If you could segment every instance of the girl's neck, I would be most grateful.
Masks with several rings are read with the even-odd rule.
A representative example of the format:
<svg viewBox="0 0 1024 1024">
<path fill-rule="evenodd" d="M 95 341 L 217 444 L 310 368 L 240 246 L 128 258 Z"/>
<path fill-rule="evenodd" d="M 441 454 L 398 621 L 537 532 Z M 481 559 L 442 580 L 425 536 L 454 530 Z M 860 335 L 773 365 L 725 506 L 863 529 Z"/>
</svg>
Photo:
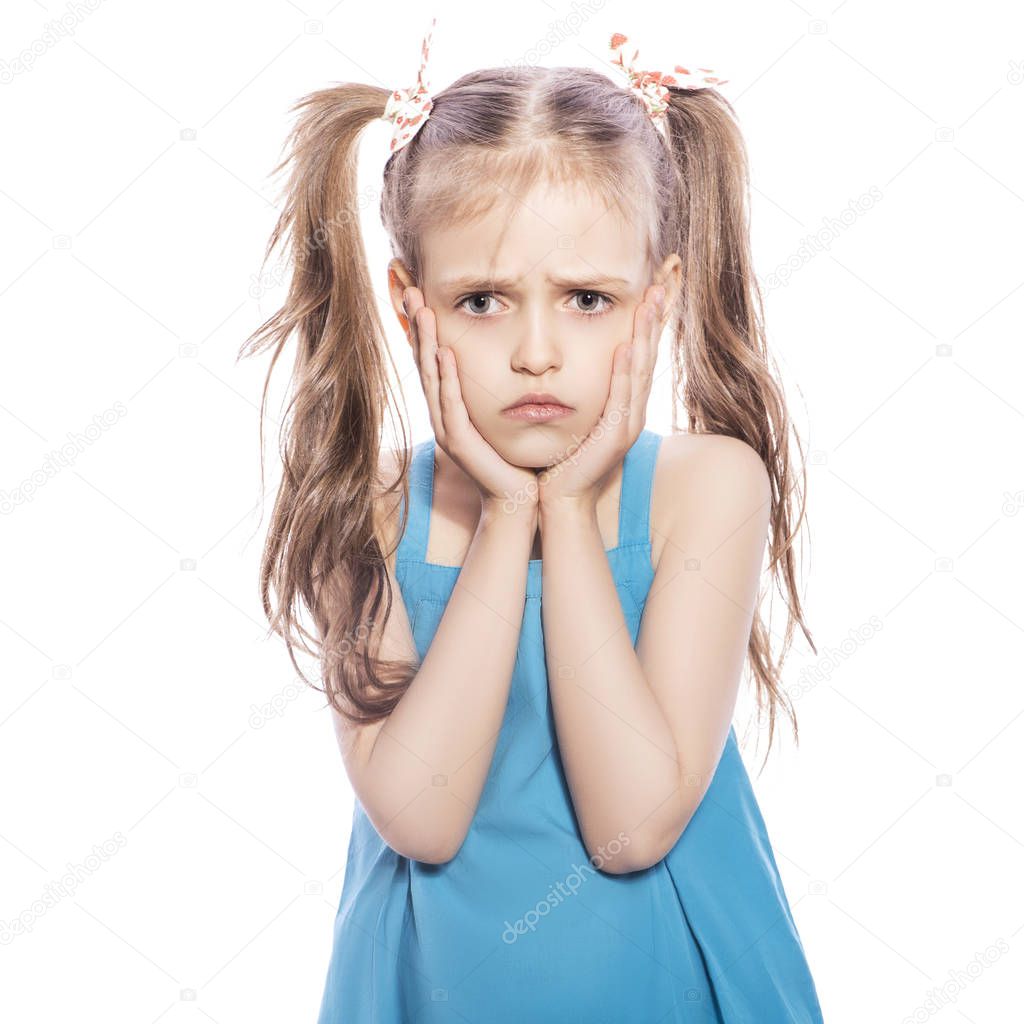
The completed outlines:
<svg viewBox="0 0 1024 1024">
<path fill-rule="evenodd" d="M 442 509 L 445 516 L 465 525 L 470 531 L 474 530 L 479 516 L 479 490 L 471 477 L 435 443 L 434 447 L 436 467 L 434 471 L 434 510 Z M 606 548 L 618 545 L 618 511 L 622 472 L 621 464 L 616 471 L 609 474 L 598 495 L 597 514 L 602 534 L 606 539 Z M 543 555 L 539 522 L 531 546 L 530 559 L 541 559 Z"/>
</svg>

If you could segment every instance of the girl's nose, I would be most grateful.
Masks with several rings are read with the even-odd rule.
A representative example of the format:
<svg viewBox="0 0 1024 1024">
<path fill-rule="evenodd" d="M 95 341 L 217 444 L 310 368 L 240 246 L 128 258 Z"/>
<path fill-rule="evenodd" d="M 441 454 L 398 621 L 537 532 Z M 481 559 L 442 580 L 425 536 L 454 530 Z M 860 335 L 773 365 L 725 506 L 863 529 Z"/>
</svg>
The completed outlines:
<svg viewBox="0 0 1024 1024">
<path fill-rule="evenodd" d="M 517 334 L 512 363 L 514 368 L 536 374 L 540 374 L 550 369 L 560 366 L 561 356 L 557 335 L 557 327 L 545 315 L 541 309 L 524 313 L 521 323 L 516 325 Z"/>
</svg>

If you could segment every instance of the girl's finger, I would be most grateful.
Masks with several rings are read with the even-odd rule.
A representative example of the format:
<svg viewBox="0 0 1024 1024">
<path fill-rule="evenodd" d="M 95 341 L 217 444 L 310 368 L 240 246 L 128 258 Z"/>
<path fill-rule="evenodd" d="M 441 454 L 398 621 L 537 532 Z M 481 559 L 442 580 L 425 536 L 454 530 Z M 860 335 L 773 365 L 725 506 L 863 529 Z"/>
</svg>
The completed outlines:
<svg viewBox="0 0 1024 1024">
<path fill-rule="evenodd" d="M 664 289 L 661 289 L 661 297 L 655 302 L 652 312 L 651 332 L 647 345 L 647 356 L 644 369 L 645 385 L 649 389 L 652 382 L 657 362 L 659 342 L 663 328 L 663 318 L 665 296 Z"/>
<path fill-rule="evenodd" d="M 424 376 L 425 362 L 421 333 L 417 320 L 418 311 L 424 306 L 421 295 L 417 289 L 410 287 L 405 294 L 405 303 L 414 350 L 414 358 L 422 380 Z"/>
<path fill-rule="evenodd" d="M 418 310 L 424 306 L 418 289 L 410 287 L 404 292 L 404 304 L 406 309 L 411 337 L 413 345 L 413 355 L 415 364 L 425 391 L 428 391 L 424 354 L 424 347 L 420 330 L 417 320 Z"/>
<path fill-rule="evenodd" d="M 442 399 L 445 375 L 440 357 L 440 349 L 436 332 L 436 320 L 433 310 L 427 308 L 420 314 L 421 328 L 429 353 L 425 357 L 428 367 L 428 376 L 429 388 L 427 396 L 435 436 L 444 445 L 447 441 L 449 424 L 445 417 Z"/>
<path fill-rule="evenodd" d="M 648 324 L 648 330 L 643 333 L 640 343 L 643 353 L 642 361 L 637 367 L 637 379 L 641 382 L 645 381 L 652 373 L 656 362 L 657 344 L 660 337 L 661 327 L 661 312 L 659 298 L 664 297 L 664 289 L 660 286 L 652 288 L 646 302 L 650 311 L 650 318 Z"/>
<path fill-rule="evenodd" d="M 635 354 L 635 344 L 631 343 L 625 346 L 620 346 L 615 352 L 611 385 L 603 417 L 609 433 L 619 436 L 620 440 L 629 432 L 632 420 L 632 368 L 631 361 Z"/>
<path fill-rule="evenodd" d="M 416 361 L 434 433 L 443 442 L 445 434 L 440 399 L 440 376 L 437 357 L 436 322 L 432 311 L 423 303 L 422 294 L 418 288 L 410 287 L 406 294 L 407 309 L 414 340 Z"/>
<path fill-rule="evenodd" d="M 608 396 L 598 424 L 604 427 L 600 440 L 591 441 L 589 436 L 582 449 L 591 452 L 590 458 L 600 461 L 611 456 L 592 452 L 595 448 L 605 452 L 614 449 L 621 456 L 629 447 L 629 432 L 632 420 L 631 407 L 632 374 L 631 359 L 633 348 L 631 344 L 617 346 L 613 353 L 612 370 Z M 589 472 L 596 472 L 593 461 Z M 577 472 L 583 472 L 578 465 Z"/>
<path fill-rule="evenodd" d="M 664 287 L 662 287 L 660 302 L 656 304 L 655 314 L 652 325 L 652 334 L 650 350 L 650 358 L 648 371 L 652 379 L 656 367 L 659 344 L 664 325 L 663 320 L 667 298 Z"/>
<path fill-rule="evenodd" d="M 449 346 L 444 346 L 439 349 L 439 361 L 442 368 L 440 394 L 440 407 L 448 433 L 448 444 L 450 451 L 458 448 L 458 440 L 466 436 L 466 427 L 469 422 L 468 413 L 464 405 L 454 352 Z"/>
<path fill-rule="evenodd" d="M 632 344 L 633 364 L 630 376 L 631 394 L 630 392 L 629 429 L 631 438 L 637 436 L 639 432 L 638 423 L 642 425 L 650 386 L 651 349 L 657 318 L 655 306 L 647 297 L 638 309 L 635 336 Z"/>
</svg>

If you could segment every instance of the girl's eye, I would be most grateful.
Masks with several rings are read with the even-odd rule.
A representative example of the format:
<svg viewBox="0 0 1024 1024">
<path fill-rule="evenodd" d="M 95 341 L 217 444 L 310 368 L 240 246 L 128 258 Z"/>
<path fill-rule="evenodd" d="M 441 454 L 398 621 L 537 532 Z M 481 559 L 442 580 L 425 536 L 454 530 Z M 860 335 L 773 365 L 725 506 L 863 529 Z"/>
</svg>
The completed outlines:
<svg viewBox="0 0 1024 1024">
<path fill-rule="evenodd" d="M 599 292 L 587 290 L 581 290 L 574 293 L 574 299 L 581 296 L 587 296 L 590 302 L 595 303 L 598 301 L 603 301 L 605 305 L 601 308 L 596 310 L 590 309 L 582 309 L 578 311 L 588 316 L 598 316 L 610 311 L 613 301 L 610 297 Z"/>
<path fill-rule="evenodd" d="M 484 314 L 489 312 L 486 306 L 487 303 L 492 297 L 490 293 L 475 293 L 460 300 L 457 304 L 458 308 L 464 308 L 467 303 L 477 303 L 482 299 L 484 308 L 481 309 L 479 305 L 476 305 L 471 308 L 465 308 L 465 311 L 470 313 L 473 317 L 479 314 Z"/>
<path fill-rule="evenodd" d="M 586 301 L 583 308 L 577 306 L 575 310 L 579 315 L 586 317 L 600 316 L 610 311 L 615 302 L 611 297 L 599 292 L 581 289 L 574 292 L 571 302 L 581 297 L 585 297 Z M 489 312 L 487 304 L 493 297 L 492 293 L 481 292 L 469 295 L 457 302 L 457 307 L 477 318 L 481 318 Z M 600 308 L 585 308 L 589 306 L 596 306 L 599 302 L 603 302 L 604 306 Z"/>
</svg>

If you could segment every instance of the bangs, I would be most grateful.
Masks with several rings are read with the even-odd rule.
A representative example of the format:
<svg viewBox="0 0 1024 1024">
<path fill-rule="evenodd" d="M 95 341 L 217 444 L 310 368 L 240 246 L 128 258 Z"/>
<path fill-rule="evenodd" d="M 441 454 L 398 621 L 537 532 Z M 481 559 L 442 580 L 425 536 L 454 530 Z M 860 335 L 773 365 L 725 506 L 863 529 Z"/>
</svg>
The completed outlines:
<svg viewBox="0 0 1024 1024">
<path fill-rule="evenodd" d="M 566 152 L 568 148 L 555 139 L 503 149 L 477 147 L 460 147 L 441 158 L 422 162 L 411 196 L 406 225 L 412 238 L 419 240 L 431 226 L 459 227 L 496 211 L 507 223 L 532 190 L 538 187 L 565 188 L 586 193 L 601 206 L 615 208 L 626 223 L 640 227 L 647 213 L 640 204 L 629 199 L 644 194 L 641 182 L 625 174 L 621 163 L 614 166 L 614 173 L 602 173 L 603 161 L 585 161 Z M 656 226 L 650 223 L 640 237 L 645 239 L 649 258 Z M 418 268 L 422 268 L 422 252 L 416 252 L 415 261 Z"/>
</svg>

